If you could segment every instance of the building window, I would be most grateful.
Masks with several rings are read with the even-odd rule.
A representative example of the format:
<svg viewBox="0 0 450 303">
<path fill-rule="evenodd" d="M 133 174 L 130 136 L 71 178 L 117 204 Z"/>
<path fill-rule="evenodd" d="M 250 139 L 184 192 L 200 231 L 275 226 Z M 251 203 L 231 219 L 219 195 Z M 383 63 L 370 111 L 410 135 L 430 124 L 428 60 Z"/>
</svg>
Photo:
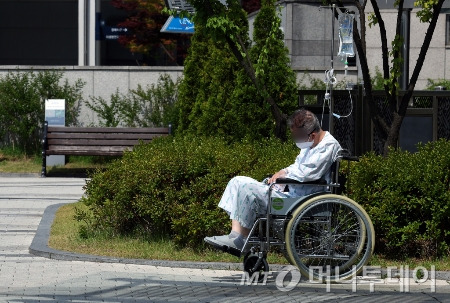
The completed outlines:
<svg viewBox="0 0 450 303">
<path fill-rule="evenodd" d="M 446 45 L 449 46 L 450 46 L 450 14 L 446 14 Z"/>
</svg>

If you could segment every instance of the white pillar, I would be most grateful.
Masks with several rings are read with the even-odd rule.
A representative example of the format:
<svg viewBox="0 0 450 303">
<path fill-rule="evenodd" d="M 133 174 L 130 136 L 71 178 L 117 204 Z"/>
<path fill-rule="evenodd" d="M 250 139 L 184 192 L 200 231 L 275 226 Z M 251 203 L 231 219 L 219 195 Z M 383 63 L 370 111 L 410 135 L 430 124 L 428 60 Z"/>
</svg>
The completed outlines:
<svg viewBox="0 0 450 303">
<path fill-rule="evenodd" d="M 86 13 L 85 0 L 78 0 L 78 65 L 81 66 L 85 66 L 86 64 Z"/>
</svg>

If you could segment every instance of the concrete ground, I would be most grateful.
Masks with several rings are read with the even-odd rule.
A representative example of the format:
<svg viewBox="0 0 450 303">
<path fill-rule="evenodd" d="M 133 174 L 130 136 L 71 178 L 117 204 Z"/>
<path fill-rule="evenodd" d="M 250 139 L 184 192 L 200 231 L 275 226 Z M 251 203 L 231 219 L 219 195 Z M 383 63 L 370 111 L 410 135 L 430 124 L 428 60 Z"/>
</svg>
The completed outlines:
<svg viewBox="0 0 450 303">
<path fill-rule="evenodd" d="M 367 276 L 347 283 L 325 284 L 316 284 L 303 279 L 297 283 L 296 272 L 281 266 L 272 266 L 266 282 L 258 285 L 249 282 L 239 269 L 241 264 L 178 262 L 151 260 L 128 260 L 81 255 L 53 250 L 47 247 L 48 233 L 54 213 L 59 205 L 75 202 L 83 195 L 83 187 L 85 180 L 81 178 L 45 178 L 8 175 L 2 175 L 0 181 L 0 302 L 280 302 L 365 302 L 450 302 L 450 275 L 446 272 L 431 272 L 431 268 L 427 269 L 428 279 L 423 278 L 423 283 L 416 283 L 414 279 L 381 279 L 381 275 L 375 274 L 378 269 L 368 269 Z"/>
</svg>

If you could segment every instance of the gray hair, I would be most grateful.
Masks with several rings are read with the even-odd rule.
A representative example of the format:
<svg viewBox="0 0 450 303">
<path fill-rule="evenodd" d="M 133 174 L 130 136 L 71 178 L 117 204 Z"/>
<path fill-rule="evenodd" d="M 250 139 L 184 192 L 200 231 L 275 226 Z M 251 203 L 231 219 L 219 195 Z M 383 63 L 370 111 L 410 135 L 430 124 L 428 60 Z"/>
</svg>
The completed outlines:
<svg viewBox="0 0 450 303">
<path fill-rule="evenodd" d="M 307 133 L 317 132 L 321 130 L 321 127 L 318 119 L 316 115 L 310 111 L 307 110 L 302 108 L 302 109 L 297 110 L 289 117 L 288 122 L 288 126 L 291 128 L 301 128 L 305 129 Z"/>
</svg>

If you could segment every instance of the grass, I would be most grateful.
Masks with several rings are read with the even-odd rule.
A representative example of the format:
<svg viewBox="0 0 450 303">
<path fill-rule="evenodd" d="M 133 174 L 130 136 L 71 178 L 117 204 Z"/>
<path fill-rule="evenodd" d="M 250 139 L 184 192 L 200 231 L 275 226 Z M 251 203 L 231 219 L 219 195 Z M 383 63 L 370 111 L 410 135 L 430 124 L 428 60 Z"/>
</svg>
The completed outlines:
<svg viewBox="0 0 450 303">
<path fill-rule="evenodd" d="M 81 239 L 78 233 L 78 228 L 82 223 L 78 222 L 74 219 L 75 213 L 75 208 L 83 209 L 87 207 L 80 202 L 72 204 L 64 205 L 57 212 L 51 230 L 49 242 L 49 247 L 60 250 L 88 254 L 115 257 L 121 258 L 142 259 L 169 260 L 186 261 L 217 262 L 240 262 L 241 260 L 234 256 L 209 248 L 199 251 L 189 248 L 179 248 L 170 239 L 158 237 L 151 238 L 151 241 L 145 241 L 130 237 L 123 237 L 111 238 L 99 236 L 94 238 L 85 239 Z M 268 263 L 287 264 L 286 260 L 281 256 L 277 254 L 269 254 Z"/>
<path fill-rule="evenodd" d="M 72 204 L 64 205 L 57 212 L 51 230 L 49 242 L 49 246 L 55 249 L 86 254 L 135 259 L 171 260 L 184 261 L 219 262 L 241 262 L 241 260 L 231 255 L 208 248 L 200 251 L 189 248 L 178 248 L 171 239 L 154 237 L 149 241 L 145 241 L 134 238 L 119 237 L 113 239 L 101 236 L 87 239 L 81 239 L 78 233 L 78 229 L 81 223 L 75 220 L 75 208 L 86 209 L 86 206 L 80 202 Z M 368 265 L 385 267 L 392 266 L 398 267 L 408 265 L 411 270 L 419 266 L 423 266 L 429 270 L 433 264 L 437 271 L 443 271 L 450 270 L 450 256 L 436 260 L 431 260 L 410 258 L 401 260 L 397 260 L 386 258 L 380 255 L 374 255 Z M 281 254 L 273 253 L 268 253 L 268 264 L 288 264 L 286 260 Z"/>
<path fill-rule="evenodd" d="M 14 151 L 6 149 L 7 150 L 0 150 L 0 173 L 39 173 L 42 165 L 40 159 L 36 156 L 28 156 L 23 154 L 15 153 Z"/>
<path fill-rule="evenodd" d="M 66 156 L 66 165 L 47 167 L 47 176 L 85 176 L 89 174 L 89 172 L 99 168 L 100 169 L 105 168 L 115 157 L 75 156 Z M 42 157 L 39 155 L 33 155 L 29 156 L 11 149 L 0 149 L 0 173 L 33 173 L 40 174 L 42 167 Z"/>
</svg>

